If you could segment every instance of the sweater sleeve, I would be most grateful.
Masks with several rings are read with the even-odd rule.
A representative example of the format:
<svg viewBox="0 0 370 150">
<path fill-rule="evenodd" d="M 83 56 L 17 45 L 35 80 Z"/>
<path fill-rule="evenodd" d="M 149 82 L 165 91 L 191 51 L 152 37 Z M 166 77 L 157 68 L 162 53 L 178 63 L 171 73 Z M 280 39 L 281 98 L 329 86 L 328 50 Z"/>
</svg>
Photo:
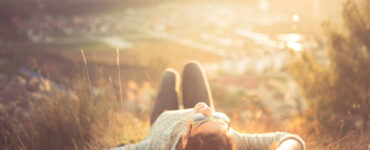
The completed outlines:
<svg viewBox="0 0 370 150">
<path fill-rule="evenodd" d="M 147 140 L 144 140 L 140 142 L 141 143 L 127 145 L 118 147 L 115 147 L 108 150 L 148 150 L 149 148 L 149 144 Z"/>
<path fill-rule="evenodd" d="M 233 130 L 234 134 L 234 139 L 236 144 L 237 150 L 267 150 L 272 148 L 273 147 L 277 148 L 280 144 L 286 140 L 291 139 L 297 140 L 300 143 L 303 150 L 305 149 L 305 145 L 303 140 L 298 136 L 296 135 L 283 132 L 279 132 L 260 134 L 251 134 L 239 133 Z"/>
</svg>

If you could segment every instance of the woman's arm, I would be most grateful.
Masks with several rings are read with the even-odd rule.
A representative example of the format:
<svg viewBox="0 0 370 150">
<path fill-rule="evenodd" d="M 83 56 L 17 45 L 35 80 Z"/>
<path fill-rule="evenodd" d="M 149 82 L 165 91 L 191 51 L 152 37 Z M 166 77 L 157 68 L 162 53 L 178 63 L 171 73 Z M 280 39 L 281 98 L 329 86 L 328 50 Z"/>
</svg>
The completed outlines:
<svg viewBox="0 0 370 150">
<path fill-rule="evenodd" d="M 278 132 L 262 134 L 251 134 L 239 133 L 233 130 L 232 130 L 234 137 L 235 142 L 238 150 L 258 149 L 276 149 L 276 147 L 280 150 L 286 149 L 289 150 L 295 150 L 297 144 L 299 145 L 297 150 L 304 149 L 305 146 L 303 141 L 299 136 L 283 132 Z"/>
<path fill-rule="evenodd" d="M 143 141 L 142 141 L 139 143 L 135 144 L 131 144 L 117 147 L 111 148 L 108 150 L 146 150 L 148 149 L 149 143 L 145 140 Z"/>
<path fill-rule="evenodd" d="M 284 141 L 283 141 L 276 150 L 303 150 L 304 148 L 298 140 L 292 139 L 288 139 Z"/>
</svg>

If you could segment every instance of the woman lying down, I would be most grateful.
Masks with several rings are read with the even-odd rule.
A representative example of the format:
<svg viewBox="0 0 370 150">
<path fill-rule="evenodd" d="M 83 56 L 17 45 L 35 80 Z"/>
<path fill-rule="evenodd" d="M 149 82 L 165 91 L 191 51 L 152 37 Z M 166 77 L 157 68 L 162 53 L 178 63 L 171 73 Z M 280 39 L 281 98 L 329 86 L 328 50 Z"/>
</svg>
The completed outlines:
<svg viewBox="0 0 370 150">
<path fill-rule="evenodd" d="M 271 149 L 284 150 L 304 150 L 305 146 L 304 142 L 299 136 L 283 132 L 277 132 L 261 134 L 255 134 L 241 133 L 236 131 L 231 128 L 231 121 L 224 113 L 216 112 L 214 108 L 208 82 L 203 70 L 198 62 L 190 62 L 183 68 L 182 81 L 182 87 L 183 103 L 184 109 L 180 110 L 177 97 L 179 89 L 179 75 L 174 69 L 167 69 L 162 76 L 157 95 L 154 108 L 151 117 L 151 128 L 146 138 L 139 143 L 135 144 L 112 148 L 112 150 L 267 150 Z"/>
</svg>

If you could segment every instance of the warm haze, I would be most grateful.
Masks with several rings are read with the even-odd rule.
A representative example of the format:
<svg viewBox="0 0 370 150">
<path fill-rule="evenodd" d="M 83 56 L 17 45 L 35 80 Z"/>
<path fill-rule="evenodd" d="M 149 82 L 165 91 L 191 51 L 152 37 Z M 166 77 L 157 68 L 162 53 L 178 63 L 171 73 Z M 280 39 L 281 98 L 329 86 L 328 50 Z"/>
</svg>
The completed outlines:
<svg viewBox="0 0 370 150">
<path fill-rule="evenodd" d="M 161 75 L 168 66 L 180 70 L 189 60 L 195 60 L 201 63 L 207 75 L 213 95 L 214 105 L 233 120 L 232 128 L 248 133 L 261 133 L 279 130 L 298 134 L 305 140 L 307 149 L 369 149 L 370 145 L 369 129 L 370 73 L 370 2 L 363 0 L 344 1 L 334 0 L 218 0 L 214 1 L 158 0 L 130 0 L 126 1 L 112 0 L 101 1 L 97 0 L 15 0 L 13 1 L 0 1 L 0 149 L 106 149 L 114 146 L 140 142 L 150 129 L 149 120 Z"/>
</svg>

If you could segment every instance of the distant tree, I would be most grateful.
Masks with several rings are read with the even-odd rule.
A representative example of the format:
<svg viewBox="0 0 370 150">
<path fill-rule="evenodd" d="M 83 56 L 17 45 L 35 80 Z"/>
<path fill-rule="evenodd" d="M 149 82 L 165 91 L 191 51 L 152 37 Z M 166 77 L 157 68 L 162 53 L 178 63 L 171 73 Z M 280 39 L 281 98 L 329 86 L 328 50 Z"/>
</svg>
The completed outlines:
<svg viewBox="0 0 370 150">
<path fill-rule="evenodd" d="M 327 54 L 330 65 L 322 65 L 316 62 L 312 56 L 307 53 L 303 53 L 301 58 L 296 61 L 290 68 L 290 73 L 297 82 L 308 102 L 313 113 L 312 118 L 317 121 L 327 129 L 334 131 L 340 131 L 349 129 L 357 125 L 361 127 L 364 134 L 367 134 L 367 124 L 369 121 L 370 81 L 370 1 L 366 0 L 358 1 L 349 0 L 343 3 L 343 8 L 342 12 L 344 24 L 344 28 L 339 28 L 334 26 L 329 23 L 324 23 L 324 29 L 326 33 L 327 47 Z"/>
</svg>

